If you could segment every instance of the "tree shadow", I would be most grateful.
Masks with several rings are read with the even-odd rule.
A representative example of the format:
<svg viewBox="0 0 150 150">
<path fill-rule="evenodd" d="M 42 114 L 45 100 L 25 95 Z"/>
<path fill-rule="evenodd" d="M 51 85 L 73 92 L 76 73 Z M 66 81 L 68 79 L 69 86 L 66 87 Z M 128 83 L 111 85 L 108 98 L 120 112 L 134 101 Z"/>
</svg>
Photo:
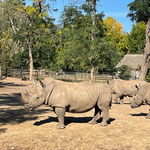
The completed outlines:
<svg viewBox="0 0 150 150">
<path fill-rule="evenodd" d="M 43 109 L 39 109 L 35 110 L 32 112 L 28 111 L 24 109 L 24 104 L 21 100 L 21 94 L 19 93 L 12 93 L 10 94 L 4 94 L 0 95 L 0 126 L 3 126 L 7 124 L 20 124 L 20 123 L 32 120 L 39 118 L 39 114 L 43 114 L 47 112 L 50 112 L 50 108 Z M 6 131 L 6 129 L 4 130 L 0 130 L 0 133 L 2 133 Z"/>
<path fill-rule="evenodd" d="M 139 113 L 137 114 L 129 114 L 132 116 L 147 116 L 147 113 Z"/>
<path fill-rule="evenodd" d="M 1 128 L 0 130 L 0 134 L 3 133 L 5 133 L 7 129 L 8 128 Z"/>
<path fill-rule="evenodd" d="M 12 93 L 10 94 L 1 94 L 0 97 L 0 106 L 19 106 L 23 105 L 23 103 L 21 99 L 21 93 Z"/>
<path fill-rule="evenodd" d="M 92 120 L 93 117 L 70 117 L 66 116 L 65 118 L 65 122 L 64 120 L 66 126 L 70 124 L 71 123 L 87 123 L 91 120 Z M 36 122 L 32 125 L 38 126 L 42 125 L 42 124 L 54 122 L 58 122 L 58 121 L 57 117 L 49 117 L 49 118 L 39 121 Z M 115 120 L 115 118 L 110 118 L 107 122 L 108 124 L 112 124 L 110 123 Z M 97 123 L 101 123 L 102 121 L 102 116 L 97 122 Z"/>
<path fill-rule="evenodd" d="M 0 88 L 7 86 L 11 86 L 9 87 L 14 86 L 18 86 L 16 87 L 21 86 L 26 86 L 28 85 L 20 84 L 15 84 L 12 82 L 7 83 L 3 82 L 0 80 Z"/>
</svg>

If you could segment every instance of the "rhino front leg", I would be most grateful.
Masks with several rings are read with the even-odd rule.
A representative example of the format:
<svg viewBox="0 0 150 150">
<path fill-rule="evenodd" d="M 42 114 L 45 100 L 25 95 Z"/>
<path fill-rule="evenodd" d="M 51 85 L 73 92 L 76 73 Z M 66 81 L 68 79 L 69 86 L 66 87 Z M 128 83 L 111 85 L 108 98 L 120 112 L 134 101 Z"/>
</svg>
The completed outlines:
<svg viewBox="0 0 150 150">
<path fill-rule="evenodd" d="M 114 94 L 114 100 L 116 103 L 117 104 L 123 103 L 122 97 L 124 97 L 122 95 L 117 93 L 118 94 Z"/>
<path fill-rule="evenodd" d="M 97 122 L 97 120 L 99 120 L 101 116 L 101 111 L 98 107 L 97 105 L 95 108 L 95 111 L 94 116 L 91 121 L 87 122 L 90 124 L 96 124 Z"/>
<path fill-rule="evenodd" d="M 107 122 L 109 118 L 109 109 L 105 109 L 103 110 L 102 111 L 103 119 L 100 125 L 101 126 L 107 126 Z"/>
<path fill-rule="evenodd" d="M 65 113 L 65 109 L 60 107 L 55 107 L 54 110 L 55 114 L 57 115 L 58 119 L 57 129 L 64 129 L 65 128 L 64 121 Z"/>
</svg>

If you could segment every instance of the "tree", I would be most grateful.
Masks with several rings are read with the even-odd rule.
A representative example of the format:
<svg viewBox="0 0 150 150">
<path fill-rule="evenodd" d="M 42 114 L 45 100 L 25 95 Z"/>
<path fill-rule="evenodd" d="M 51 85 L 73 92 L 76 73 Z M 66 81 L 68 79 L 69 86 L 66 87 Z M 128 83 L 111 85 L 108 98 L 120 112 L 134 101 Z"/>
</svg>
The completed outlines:
<svg viewBox="0 0 150 150">
<path fill-rule="evenodd" d="M 100 0 L 85 0 L 85 2 L 87 3 L 83 4 L 83 8 L 85 12 L 90 13 L 92 13 L 92 19 L 91 17 L 92 21 L 91 23 L 92 27 L 91 25 L 91 32 L 90 30 L 91 35 L 91 39 L 90 39 L 94 44 L 95 34 L 95 27 L 96 29 L 95 24 L 96 13 L 96 9 L 97 1 L 98 1 Z M 91 57 L 89 57 L 90 64 L 91 66 L 90 81 L 91 83 L 93 81 L 94 75 L 94 65 L 92 61 L 93 61 L 94 57 L 92 59 L 92 55 Z M 92 46 L 91 51 L 92 49 L 94 54 L 95 49 L 94 51 L 94 46 Z"/>
<path fill-rule="evenodd" d="M 116 48 L 117 52 L 121 54 L 123 56 L 128 52 L 127 41 L 127 36 L 124 31 L 123 29 L 123 25 L 121 23 L 117 22 L 117 20 L 112 17 L 107 17 L 105 21 L 104 19 L 104 21 L 106 25 L 106 33 L 105 33 L 108 40 L 108 41 L 116 44 Z"/>
<path fill-rule="evenodd" d="M 150 34 L 150 1 L 148 0 L 134 0 L 134 1 L 128 4 L 128 5 L 130 12 L 127 16 L 130 17 L 132 21 L 140 22 L 143 21 L 146 23 L 146 43 L 144 51 L 143 60 L 143 62 L 141 68 L 141 73 L 139 79 L 140 80 L 145 80 L 149 64 L 150 60 L 150 38 L 149 40 Z"/>
<path fill-rule="evenodd" d="M 115 45 L 112 41 L 112 43 L 107 40 L 104 35 L 105 26 L 102 18 L 104 17 L 103 13 L 97 14 L 95 17 L 95 22 L 94 35 L 95 37 L 93 41 L 91 39 L 91 32 L 93 27 L 92 24 L 92 19 L 91 12 L 89 6 L 84 4 L 80 7 L 76 7 L 70 6 L 71 7 L 66 7 L 63 13 L 62 14 L 62 22 L 61 35 L 63 40 L 62 43 L 65 43 L 64 44 L 60 52 L 59 58 L 58 58 L 60 66 L 65 66 L 71 69 L 77 69 L 75 70 L 81 69 L 85 71 L 91 71 L 91 62 L 95 68 L 105 69 L 103 68 L 109 68 L 109 72 L 114 67 L 120 57 L 119 53 L 117 53 Z M 90 12 L 91 13 L 86 13 L 81 11 L 86 10 L 86 12 Z M 86 9 L 85 8 L 86 5 Z"/>
<path fill-rule="evenodd" d="M 145 29 L 146 27 L 145 22 L 138 22 L 140 23 L 136 23 L 132 25 L 132 27 L 131 32 L 127 34 L 127 42 L 128 40 L 127 44 L 128 42 L 129 53 L 135 54 L 139 54 L 144 53 L 145 41 L 146 43 L 145 36 Z"/>
<path fill-rule="evenodd" d="M 33 56 L 32 52 L 37 42 L 38 41 L 40 40 L 40 36 L 45 35 L 43 34 L 48 34 L 51 39 L 52 40 L 54 45 L 56 45 L 55 42 L 54 37 L 56 37 L 57 36 L 52 33 L 51 34 L 51 30 L 48 30 L 47 27 L 50 26 L 50 18 L 48 14 L 48 9 L 49 11 L 50 5 L 45 3 L 47 2 L 46 1 L 42 1 L 38 0 L 33 3 L 32 6 L 28 6 L 21 9 L 20 11 L 21 11 L 24 13 L 25 17 L 24 21 L 21 26 L 17 31 L 17 32 L 14 37 L 15 40 L 19 40 L 18 39 L 24 44 L 26 43 L 26 45 L 24 45 L 25 49 L 28 49 L 29 55 L 30 76 L 30 80 L 32 80 L 33 72 Z"/>
</svg>

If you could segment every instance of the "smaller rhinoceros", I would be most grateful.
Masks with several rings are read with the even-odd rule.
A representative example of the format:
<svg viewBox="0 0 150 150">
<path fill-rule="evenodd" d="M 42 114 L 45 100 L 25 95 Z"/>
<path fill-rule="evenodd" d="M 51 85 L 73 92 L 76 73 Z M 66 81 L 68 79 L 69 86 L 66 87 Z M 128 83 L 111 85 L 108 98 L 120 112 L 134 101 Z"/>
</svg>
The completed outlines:
<svg viewBox="0 0 150 150">
<path fill-rule="evenodd" d="M 133 97 L 131 96 L 136 95 L 137 91 L 136 87 L 134 86 L 139 83 L 142 85 L 146 83 L 145 81 L 135 80 L 130 80 L 114 79 L 110 80 L 112 81 L 107 81 L 108 84 L 111 90 L 114 95 L 114 101 L 116 101 L 116 103 L 122 103 L 123 101 L 124 96 L 126 96 Z"/>
<path fill-rule="evenodd" d="M 107 125 L 107 121 L 109 118 L 109 108 L 110 110 L 112 100 L 111 91 L 107 85 L 97 84 L 99 83 L 82 82 L 80 83 L 66 82 L 55 80 L 50 77 L 46 77 L 43 81 L 34 81 L 33 85 L 26 90 L 25 90 L 21 93 L 22 97 L 23 102 L 24 101 L 25 105 L 25 109 L 29 110 L 33 110 L 37 107 L 43 104 L 47 105 L 51 107 L 52 107 L 58 118 L 59 124 L 58 122 L 57 128 L 61 129 L 65 128 L 64 122 L 65 112 L 79 113 L 83 113 L 89 111 L 94 108 L 95 108 L 95 113 L 93 119 L 88 123 L 95 124 L 97 120 L 101 117 L 101 112 L 103 116 L 103 120 L 101 124 L 102 126 L 106 126 Z"/>
<path fill-rule="evenodd" d="M 143 104 L 145 104 L 150 105 L 150 83 L 148 83 L 141 85 L 142 84 L 135 85 L 137 89 L 137 94 L 131 98 L 130 99 L 128 98 L 131 104 L 131 108 L 136 108 L 142 105 Z M 149 111 L 146 117 L 146 119 L 150 119 L 150 108 Z"/>
</svg>

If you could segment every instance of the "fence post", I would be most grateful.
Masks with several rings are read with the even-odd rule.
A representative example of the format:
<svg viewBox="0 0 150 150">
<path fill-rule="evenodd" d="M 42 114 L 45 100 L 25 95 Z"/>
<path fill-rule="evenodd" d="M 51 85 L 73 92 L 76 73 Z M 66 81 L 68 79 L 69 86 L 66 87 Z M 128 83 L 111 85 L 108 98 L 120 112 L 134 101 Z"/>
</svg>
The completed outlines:
<svg viewBox="0 0 150 150">
<path fill-rule="evenodd" d="M 0 78 L 2 78 L 2 76 L 1 65 L 0 66 Z"/>
<path fill-rule="evenodd" d="M 76 79 L 76 72 L 75 75 L 75 82 L 77 82 Z"/>
<path fill-rule="evenodd" d="M 22 77 L 22 67 L 21 69 L 21 79 Z"/>
<path fill-rule="evenodd" d="M 6 77 L 8 77 L 8 72 L 7 74 L 8 71 L 6 66 Z"/>
<path fill-rule="evenodd" d="M 37 72 L 37 81 L 38 79 L 38 70 Z"/>
</svg>

